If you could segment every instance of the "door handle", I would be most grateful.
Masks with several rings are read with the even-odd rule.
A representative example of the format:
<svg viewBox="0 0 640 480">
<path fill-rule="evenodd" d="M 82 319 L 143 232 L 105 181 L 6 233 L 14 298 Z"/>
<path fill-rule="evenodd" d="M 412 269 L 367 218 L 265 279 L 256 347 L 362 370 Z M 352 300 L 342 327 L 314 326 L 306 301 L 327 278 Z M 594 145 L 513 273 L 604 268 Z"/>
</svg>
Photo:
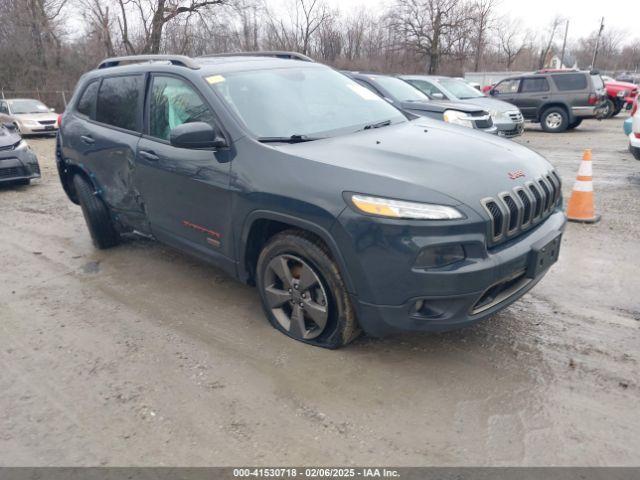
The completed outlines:
<svg viewBox="0 0 640 480">
<path fill-rule="evenodd" d="M 82 141 L 87 144 L 92 145 L 96 142 L 95 141 L 90 135 L 85 135 L 81 136 Z"/>
<path fill-rule="evenodd" d="M 160 160 L 160 157 L 156 155 L 153 151 L 142 150 L 140 151 L 139 152 L 139 156 L 149 161 L 156 162 Z"/>
<path fill-rule="evenodd" d="M 550 97 L 548 96 L 542 96 L 541 99 L 546 100 Z"/>
</svg>

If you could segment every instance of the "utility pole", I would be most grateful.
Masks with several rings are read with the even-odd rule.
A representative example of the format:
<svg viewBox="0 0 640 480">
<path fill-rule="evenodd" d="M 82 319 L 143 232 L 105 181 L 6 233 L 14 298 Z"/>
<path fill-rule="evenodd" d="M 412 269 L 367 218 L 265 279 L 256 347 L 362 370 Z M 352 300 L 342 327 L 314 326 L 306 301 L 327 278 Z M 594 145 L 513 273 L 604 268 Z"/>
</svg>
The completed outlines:
<svg viewBox="0 0 640 480">
<path fill-rule="evenodd" d="M 561 68 L 563 67 L 564 63 L 565 53 L 567 40 L 569 27 L 569 21 L 567 18 L 566 23 L 566 25 L 564 38 L 563 43 L 561 54 Z"/>
<path fill-rule="evenodd" d="M 596 61 L 599 47 L 600 40 L 604 26 L 604 17 L 602 17 L 600 26 L 598 34 L 595 48 L 591 67 L 593 69 L 595 69 L 596 65 Z"/>
</svg>

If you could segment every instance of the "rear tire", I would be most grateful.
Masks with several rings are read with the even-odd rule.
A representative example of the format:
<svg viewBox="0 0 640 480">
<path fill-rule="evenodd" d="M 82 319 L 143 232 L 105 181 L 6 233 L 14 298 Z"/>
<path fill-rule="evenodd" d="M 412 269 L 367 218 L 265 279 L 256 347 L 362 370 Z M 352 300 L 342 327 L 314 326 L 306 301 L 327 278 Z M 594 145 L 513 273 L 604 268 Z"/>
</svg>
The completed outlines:
<svg viewBox="0 0 640 480">
<path fill-rule="evenodd" d="M 262 250 L 257 263 L 257 285 L 261 298 L 264 311 L 272 326 L 286 335 L 299 341 L 324 348 L 335 349 L 346 345 L 356 338 L 361 332 L 355 316 L 355 312 L 338 268 L 326 246 L 312 235 L 298 230 L 287 230 L 274 236 Z"/>
<path fill-rule="evenodd" d="M 560 133 L 565 131 L 569 124 L 568 115 L 565 109 L 561 107 L 551 107 L 546 109 L 541 116 L 541 126 L 544 131 L 550 133 Z"/>
<path fill-rule="evenodd" d="M 640 147 L 630 147 L 630 150 L 635 159 L 640 161 Z"/>
<path fill-rule="evenodd" d="M 114 225 L 108 208 L 104 202 L 96 195 L 94 189 L 85 178 L 80 175 L 74 175 L 73 182 L 76 193 L 88 228 L 93 242 L 96 248 L 105 249 L 112 247 L 118 244 L 120 239 L 119 235 Z"/>
</svg>

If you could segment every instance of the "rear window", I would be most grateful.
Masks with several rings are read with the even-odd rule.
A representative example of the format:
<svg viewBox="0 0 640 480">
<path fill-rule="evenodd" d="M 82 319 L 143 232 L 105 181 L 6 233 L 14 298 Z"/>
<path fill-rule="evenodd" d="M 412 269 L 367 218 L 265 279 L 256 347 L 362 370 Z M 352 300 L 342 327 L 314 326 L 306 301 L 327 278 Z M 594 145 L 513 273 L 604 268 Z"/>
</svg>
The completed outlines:
<svg viewBox="0 0 640 480">
<path fill-rule="evenodd" d="M 103 123 L 128 130 L 135 131 L 141 131 L 139 124 L 140 102 L 143 86 L 143 76 L 138 75 L 134 76 L 124 76 L 108 78 L 104 78 L 102 82 L 98 93 L 96 115 L 96 120 Z"/>
<path fill-rule="evenodd" d="M 95 108 L 96 102 L 99 83 L 98 81 L 93 81 L 86 87 L 79 100 L 77 106 L 76 110 L 80 113 L 90 118 L 95 119 Z"/>
<path fill-rule="evenodd" d="M 579 90 L 583 90 L 587 88 L 587 79 L 585 74 L 579 73 L 574 74 L 570 74 L 552 75 L 553 80 L 558 90 L 563 91 Z"/>
<path fill-rule="evenodd" d="M 601 76 L 597 74 L 593 74 L 592 76 L 591 74 L 592 83 L 595 89 L 596 90 L 600 90 L 605 88 L 604 82 L 602 77 Z"/>
</svg>

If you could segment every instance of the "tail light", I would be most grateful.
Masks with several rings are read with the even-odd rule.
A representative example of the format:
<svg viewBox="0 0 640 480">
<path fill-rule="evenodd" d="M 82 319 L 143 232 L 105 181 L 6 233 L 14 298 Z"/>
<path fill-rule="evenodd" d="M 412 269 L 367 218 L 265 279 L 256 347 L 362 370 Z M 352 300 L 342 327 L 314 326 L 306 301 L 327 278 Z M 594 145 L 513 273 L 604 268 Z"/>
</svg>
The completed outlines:
<svg viewBox="0 0 640 480">
<path fill-rule="evenodd" d="M 598 95 L 594 93 L 591 93 L 589 96 L 588 101 L 589 105 L 596 105 L 598 102 Z"/>
<path fill-rule="evenodd" d="M 62 114 L 59 114 L 57 118 L 58 128 L 61 128 L 62 120 Z"/>
</svg>

